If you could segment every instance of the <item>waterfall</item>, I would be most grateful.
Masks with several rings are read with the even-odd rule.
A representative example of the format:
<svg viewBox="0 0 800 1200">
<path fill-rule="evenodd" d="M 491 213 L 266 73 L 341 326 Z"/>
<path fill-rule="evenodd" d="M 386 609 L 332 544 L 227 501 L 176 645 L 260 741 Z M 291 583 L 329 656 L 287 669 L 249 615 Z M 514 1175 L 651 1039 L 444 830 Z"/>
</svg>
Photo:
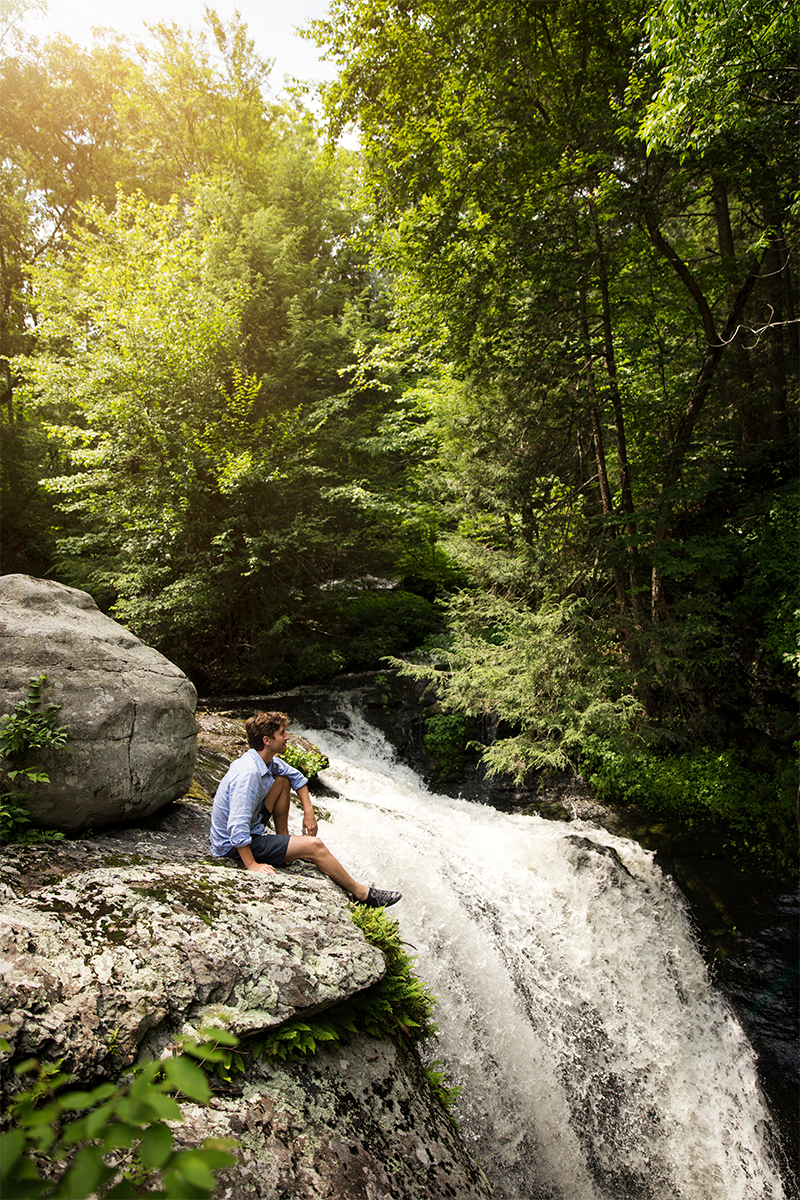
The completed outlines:
<svg viewBox="0 0 800 1200">
<path fill-rule="evenodd" d="M 341 795 L 322 801 L 332 820 L 320 822 L 320 836 L 357 879 L 404 892 L 403 900 L 390 911 L 416 958 L 416 970 L 439 1000 L 435 1017 L 440 1030 L 432 1057 L 443 1062 L 448 1082 L 463 1088 L 455 1112 L 466 1141 L 502 1200 L 776 1200 L 786 1195 L 769 1144 L 770 1119 L 757 1082 L 755 1055 L 727 1003 L 714 988 L 695 941 L 680 894 L 638 844 L 581 823 L 502 814 L 488 807 L 431 793 L 408 768 L 396 763 L 382 735 L 351 711 L 338 729 L 302 731 L 331 758 L 321 780 Z"/>
</svg>

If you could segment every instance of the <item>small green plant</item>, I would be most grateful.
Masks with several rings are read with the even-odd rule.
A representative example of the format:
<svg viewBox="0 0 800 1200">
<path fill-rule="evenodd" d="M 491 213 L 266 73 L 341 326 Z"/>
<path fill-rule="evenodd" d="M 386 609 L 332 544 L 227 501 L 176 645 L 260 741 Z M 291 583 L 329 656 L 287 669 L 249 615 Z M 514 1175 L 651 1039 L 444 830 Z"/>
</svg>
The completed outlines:
<svg viewBox="0 0 800 1200">
<path fill-rule="evenodd" d="M 426 730 L 423 741 L 424 748 L 438 777 L 444 779 L 458 773 L 463 767 L 467 746 L 467 718 L 457 714 L 436 714 L 426 720 Z"/>
<path fill-rule="evenodd" d="M 287 763 L 298 770 L 309 779 L 329 766 L 329 759 L 314 747 L 309 745 L 307 749 L 290 743 L 280 757 Z"/>
<path fill-rule="evenodd" d="M 199 1065 L 204 1068 L 208 1065 L 217 1077 L 227 1083 L 231 1083 L 231 1071 L 244 1073 L 245 1068 L 242 1056 L 236 1049 L 238 1038 L 224 1030 L 213 1027 L 202 1032 L 209 1036 L 209 1041 L 199 1044 L 192 1042 L 185 1043 L 192 1048 L 190 1052 L 196 1054 L 200 1059 Z"/>
<path fill-rule="evenodd" d="M 0 777 L 0 843 L 14 842 L 61 841 L 64 835 L 56 831 L 42 831 L 33 827 L 25 800 L 24 784 L 50 783 L 47 773 L 33 769 L 26 761 L 32 753 L 45 749 L 59 749 L 66 745 L 66 728 L 55 724 L 60 706 L 45 701 L 45 692 L 53 686 L 44 673 L 38 677 L 30 677 L 26 697 L 17 703 L 12 713 L 4 715 L 0 720 L 0 758 L 3 762 Z"/>
<path fill-rule="evenodd" d="M 375 685 L 379 690 L 382 707 L 387 707 L 391 698 L 391 685 L 387 676 L 379 672 L 375 678 Z"/>
<path fill-rule="evenodd" d="M 386 959 L 386 973 L 380 981 L 349 999 L 311 1017 L 297 1017 L 249 1043 L 249 1047 L 257 1057 L 270 1057 L 282 1060 L 295 1060 L 315 1052 L 320 1042 L 349 1041 L 351 1036 L 362 1032 L 376 1037 L 389 1036 L 400 1042 L 419 1043 L 437 1032 L 432 1018 L 435 1002 L 423 983 L 414 975 L 412 960 L 402 948 L 398 927 L 381 911 L 357 905 L 352 908 L 353 919 L 368 940 L 381 949 Z"/>
<path fill-rule="evenodd" d="M 416 1044 L 432 1036 L 438 1030 L 433 1021 L 434 998 L 413 972 L 413 963 L 402 946 L 397 925 L 380 909 L 353 905 L 353 920 L 369 941 L 383 950 L 386 966 L 386 975 L 370 988 L 314 1016 L 291 1020 L 250 1043 L 249 1047 L 257 1057 L 278 1058 L 287 1061 L 313 1054 L 321 1042 L 347 1042 L 354 1033 L 367 1033 L 374 1037 L 391 1037 L 398 1042 Z"/>
<path fill-rule="evenodd" d="M 381 949 L 386 959 L 386 973 L 381 980 L 364 991 L 311 1017 L 298 1017 L 248 1042 L 247 1049 L 257 1058 L 273 1058 L 283 1061 L 296 1061 L 316 1052 L 321 1044 L 331 1042 L 348 1042 L 353 1036 L 363 1033 L 376 1037 L 389 1037 L 402 1044 L 415 1046 L 432 1037 L 437 1029 L 433 1017 L 436 1000 L 413 972 L 413 962 L 402 946 L 398 926 L 381 911 L 354 904 L 351 911 L 353 919 L 369 941 Z M 447 1087 L 442 1073 L 434 1069 L 441 1064 L 435 1063 L 429 1068 L 424 1068 L 434 1094 L 447 1110 L 454 1101 L 459 1089 Z"/>
<path fill-rule="evenodd" d="M 234 1164 L 230 1140 L 208 1139 L 197 1149 L 175 1150 L 172 1132 L 167 1122 L 182 1120 L 182 1111 L 175 1097 L 180 1094 L 203 1105 L 211 1096 L 205 1073 L 190 1059 L 199 1058 L 202 1064 L 217 1064 L 238 1040 L 225 1030 L 211 1029 L 200 1032 L 211 1041 L 185 1041 L 182 1055 L 144 1064 L 129 1084 L 104 1083 L 88 1091 L 64 1090 L 71 1077 L 61 1072 L 61 1063 L 41 1065 L 32 1059 L 16 1068 L 18 1076 L 36 1071 L 35 1083 L 12 1102 L 7 1115 L 12 1127 L 0 1136 L 0 1194 L 16 1200 L 67 1200 L 90 1195 L 116 1200 L 137 1197 L 209 1200 L 216 1188 L 213 1170 Z M 154 1172 L 160 1172 L 163 1190 L 155 1190 Z M 0 1038 L 0 1051 L 9 1051 L 8 1043 Z"/>
<path fill-rule="evenodd" d="M 425 1073 L 432 1091 L 454 1124 L 458 1124 L 450 1110 L 456 1102 L 462 1090 L 460 1086 L 451 1086 L 447 1083 L 442 1063 L 437 1060 L 425 1067 Z"/>
</svg>

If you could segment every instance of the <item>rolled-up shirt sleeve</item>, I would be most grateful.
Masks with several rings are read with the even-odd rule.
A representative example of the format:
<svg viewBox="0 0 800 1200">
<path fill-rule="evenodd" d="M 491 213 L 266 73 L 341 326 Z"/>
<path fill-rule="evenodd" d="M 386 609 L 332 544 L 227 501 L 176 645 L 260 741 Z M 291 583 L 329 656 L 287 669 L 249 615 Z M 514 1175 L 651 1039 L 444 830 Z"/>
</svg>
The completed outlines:
<svg viewBox="0 0 800 1200">
<path fill-rule="evenodd" d="M 308 782 L 307 778 L 296 768 L 287 763 L 276 755 L 271 761 L 270 766 L 273 777 L 281 775 L 287 776 L 289 780 L 291 788 L 296 792 Z"/>
</svg>

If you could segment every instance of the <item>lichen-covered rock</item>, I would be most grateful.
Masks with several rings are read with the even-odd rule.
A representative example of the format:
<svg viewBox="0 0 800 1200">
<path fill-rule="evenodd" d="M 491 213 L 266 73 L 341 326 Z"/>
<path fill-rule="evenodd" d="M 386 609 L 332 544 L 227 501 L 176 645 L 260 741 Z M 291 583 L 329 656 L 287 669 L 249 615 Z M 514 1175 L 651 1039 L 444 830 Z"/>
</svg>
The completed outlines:
<svg viewBox="0 0 800 1200">
<path fill-rule="evenodd" d="M 349 1044 L 319 1051 L 311 1058 L 296 1064 L 254 1062 L 249 1068 L 246 1083 L 234 1085 L 207 1108 L 184 1104 L 184 1123 L 173 1127 L 178 1144 L 195 1145 L 208 1136 L 234 1137 L 239 1143 L 237 1165 L 217 1173 L 217 1200 L 318 1200 L 488 1200 L 494 1193 L 429 1088 L 417 1059 L 390 1041 L 358 1036 Z"/>
<path fill-rule="evenodd" d="M 115 621 L 101 613 L 88 593 L 51 581 L 18 574 L 0 576 L 0 713 L 10 712 L 26 693 L 29 677 L 46 674 L 53 685 L 52 701 L 61 706 L 57 719 L 68 731 L 68 749 L 41 755 L 35 764 L 49 773 L 51 783 L 33 788 L 28 801 L 32 819 L 39 827 L 76 831 L 145 816 L 185 793 L 191 785 L 196 748 L 195 688 L 182 671 Z"/>
<path fill-rule="evenodd" d="M 380 980 L 386 969 L 381 951 L 367 942 L 350 918 L 344 894 L 325 878 L 284 872 L 273 876 L 199 863 L 186 865 L 104 868 L 70 876 L 59 883 L 5 902 L 0 913 L 0 1029 L 12 1048 L 1 1067 L 8 1088 L 13 1087 L 12 1065 L 24 1059 L 58 1060 L 81 1080 L 117 1074 L 141 1053 L 164 1054 L 179 1036 L 218 1022 L 242 1036 L 278 1025 L 301 1010 L 312 1014 Z"/>
<path fill-rule="evenodd" d="M 62 1060 L 78 1085 L 125 1076 L 135 1057 L 173 1053 L 179 1036 L 218 1022 L 239 1033 L 243 1074 L 231 1071 L 231 1081 L 212 1080 L 217 1093 L 207 1108 L 182 1102 L 185 1121 L 173 1127 L 177 1143 L 194 1147 L 210 1136 L 234 1137 L 238 1164 L 218 1174 L 217 1200 L 317 1200 L 489 1200 L 493 1193 L 429 1088 L 415 1051 L 361 1035 L 292 1064 L 257 1058 L 258 1031 L 348 998 L 382 977 L 385 959 L 352 922 L 344 893 L 307 863 L 296 863 L 272 876 L 208 860 L 209 806 L 184 799 L 141 820 L 56 844 L 8 845 L 0 854 L 0 1033 L 12 1049 L 0 1055 L 1 1108 L 24 1084 L 12 1068 L 23 1059 Z M 122 1150 L 120 1169 L 132 1160 Z"/>
</svg>

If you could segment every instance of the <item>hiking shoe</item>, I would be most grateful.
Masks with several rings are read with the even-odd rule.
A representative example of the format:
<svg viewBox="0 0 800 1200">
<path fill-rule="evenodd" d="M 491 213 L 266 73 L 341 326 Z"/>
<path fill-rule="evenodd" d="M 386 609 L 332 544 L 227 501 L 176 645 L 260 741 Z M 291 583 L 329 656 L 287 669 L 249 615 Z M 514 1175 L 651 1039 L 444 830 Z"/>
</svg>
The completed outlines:
<svg viewBox="0 0 800 1200">
<path fill-rule="evenodd" d="M 370 886 L 368 896 L 363 903 L 365 906 L 373 908 L 386 907 L 390 906 L 398 902 L 402 897 L 402 892 L 383 890 Z"/>
</svg>

